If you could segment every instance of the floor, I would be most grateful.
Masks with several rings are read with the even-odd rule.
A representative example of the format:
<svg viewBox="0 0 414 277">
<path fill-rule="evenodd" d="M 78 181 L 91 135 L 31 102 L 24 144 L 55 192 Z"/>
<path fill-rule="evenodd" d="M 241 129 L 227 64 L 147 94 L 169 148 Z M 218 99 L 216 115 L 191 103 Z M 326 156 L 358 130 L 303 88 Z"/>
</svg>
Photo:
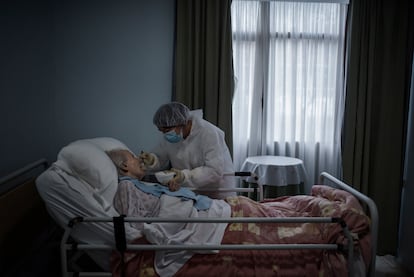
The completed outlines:
<svg viewBox="0 0 414 277">
<path fill-rule="evenodd" d="M 384 255 L 386 256 L 377 256 L 376 259 L 376 272 L 375 276 L 378 277 L 414 277 L 414 274 L 408 272 L 403 269 L 397 262 L 394 256 L 388 255 Z"/>
<path fill-rule="evenodd" d="M 19 270 L 10 272 L 10 273 L 3 276 L 8 277 L 55 277 L 60 275 L 60 262 L 58 259 L 59 255 L 56 253 L 53 258 L 45 260 L 35 259 L 31 262 L 25 262 L 24 264 L 25 266 L 20 267 Z M 398 264 L 393 256 L 388 255 L 386 256 L 376 256 L 376 272 L 375 277 L 414 277 L 414 274 L 411 274 L 403 270 Z M 39 253 L 38 257 L 43 256 L 44 253 Z"/>
</svg>

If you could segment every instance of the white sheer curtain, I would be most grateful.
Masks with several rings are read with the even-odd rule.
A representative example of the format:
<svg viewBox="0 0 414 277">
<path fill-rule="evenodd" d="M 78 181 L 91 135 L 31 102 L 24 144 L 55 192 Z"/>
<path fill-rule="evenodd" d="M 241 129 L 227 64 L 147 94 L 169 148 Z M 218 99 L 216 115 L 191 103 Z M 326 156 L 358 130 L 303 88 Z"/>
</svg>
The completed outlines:
<svg viewBox="0 0 414 277">
<path fill-rule="evenodd" d="M 347 8 L 345 4 L 334 3 L 263 1 L 232 0 L 233 53 L 236 82 L 236 89 L 233 104 L 233 111 L 234 161 L 236 168 L 240 168 L 246 157 L 258 155 L 278 155 L 296 157 L 303 160 L 308 176 L 304 191 L 309 192 L 309 186 L 317 181 L 318 174 L 323 170 L 341 178 L 341 131 L 344 107 L 344 39 Z"/>
</svg>

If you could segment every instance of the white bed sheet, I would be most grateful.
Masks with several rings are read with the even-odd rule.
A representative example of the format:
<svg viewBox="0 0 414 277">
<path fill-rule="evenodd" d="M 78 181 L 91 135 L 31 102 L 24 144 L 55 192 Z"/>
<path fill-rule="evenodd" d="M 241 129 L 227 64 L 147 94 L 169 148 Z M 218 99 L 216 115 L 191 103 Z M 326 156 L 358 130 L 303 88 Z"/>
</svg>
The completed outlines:
<svg viewBox="0 0 414 277">
<path fill-rule="evenodd" d="M 188 245 L 195 244 L 212 244 L 216 245 L 221 243 L 227 224 L 228 223 L 209 223 L 208 228 L 202 223 L 152 223 L 150 224 L 144 224 L 144 228 L 143 232 L 147 240 L 153 244 L 166 245 L 179 245 L 184 244 Z M 210 209 L 203 211 L 199 211 L 194 208 L 193 201 L 183 201 L 179 198 L 170 196 L 163 194 L 160 199 L 161 203 L 158 217 L 163 218 L 231 218 L 231 207 L 223 200 L 213 200 Z M 194 253 L 217 253 L 217 250 L 210 250 L 206 251 L 157 251 L 155 255 L 155 261 L 154 266 L 159 276 L 168 277 L 172 276 L 191 258 Z"/>
<path fill-rule="evenodd" d="M 45 201 L 47 210 L 54 220 L 63 228 L 68 228 L 69 221 L 75 217 L 107 217 L 120 216 L 112 206 L 104 208 L 101 201 L 97 200 L 98 196 L 93 194 L 87 186 L 75 177 L 68 174 L 53 164 L 50 168 L 40 175 L 36 181 L 37 188 L 41 197 Z M 114 232 L 112 223 L 95 223 L 91 224 L 76 224 L 73 228 L 71 235 L 76 241 L 84 243 L 108 244 L 114 247 Z M 99 255 L 95 253 L 90 256 L 104 269 L 109 270 L 110 253 L 102 253 Z M 129 241 L 143 235 L 138 230 L 125 226 L 127 240 Z"/>
</svg>

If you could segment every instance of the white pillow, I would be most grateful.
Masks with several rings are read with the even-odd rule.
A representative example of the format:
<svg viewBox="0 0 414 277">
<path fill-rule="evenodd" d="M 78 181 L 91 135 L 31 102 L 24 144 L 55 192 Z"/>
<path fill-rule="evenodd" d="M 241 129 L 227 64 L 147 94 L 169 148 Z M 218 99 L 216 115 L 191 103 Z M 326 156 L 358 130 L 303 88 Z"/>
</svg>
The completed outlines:
<svg viewBox="0 0 414 277">
<path fill-rule="evenodd" d="M 71 174 L 73 174 L 87 182 L 92 187 L 97 190 L 105 189 L 109 185 L 113 184 L 113 181 L 117 179 L 117 172 L 115 166 L 105 152 L 90 142 L 85 141 L 81 143 L 73 143 L 66 146 L 58 153 L 58 161 L 61 160 L 69 167 L 64 170 L 69 169 Z"/>
<path fill-rule="evenodd" d="M 125 149 L 129 150 L 125 144 L 116 139 L 108 137 L 97 137 L 99 138 L 85 139 L 75 141 L 62 148 L 58 154 L 58 158 L 55 165 L 67 173 L 80 179 L 87 187 L 89 184 L 89 189 L 94 199 L 99 202 L 104 210 L 108 210 L 112 206 L 112 202 L 118 187 L 118 174 L 115 166 L 109 157 L 105 152 L 114 149 Z M 67 184 L 71 187 L 76 184 Z"/>
<path fill-rule="evenodd" d="M 107 151 L 115 149 L 125 149 L 129 150 L 129 149 L 125 144 L 118 140 L 114 138 L 108 137 L 99 137 L 95 138 L 76 141 L 73 143 L 81 143 L 84 141 L 90 142 L 100 148 L 104 151 Z"/>
<path fill-rule="evenodd" d="M 106 198 L 112 199 L 117 187 L 118 181 L 117 169 L 109 157 L 104 151 L 115 149 L 125 149 L 129 150 L 127 146 L 118 140 L 107 137 L 101 137 L 99 138 L 77 140 L 62 148 L 58 155 L 57 165 L 61 165 L 62 169 L 68 173 L 76 176 L 85 181 L 94 189 L 96 193 L 103 195 Z"/>
</svg>

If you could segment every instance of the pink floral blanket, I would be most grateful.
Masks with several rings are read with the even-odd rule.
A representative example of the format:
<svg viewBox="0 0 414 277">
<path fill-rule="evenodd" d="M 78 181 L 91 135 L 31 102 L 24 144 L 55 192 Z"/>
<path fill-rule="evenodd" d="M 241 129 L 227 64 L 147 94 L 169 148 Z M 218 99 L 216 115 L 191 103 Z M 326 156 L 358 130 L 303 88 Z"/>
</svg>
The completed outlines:
<svg viewBox="0 0 414 277">
<path fill-rule="evenodd" d="M 348 276 L 347 258 L 345 252 L 329 250 L 298 250 L 221 250 L 216 254 L 194 254 L 190 259 L 174 276 L 320 276 Z M 232 217 L 340 217 L 345 221 L 354 238 L 355 254 L 361 254 L 367 269 L 370 262 L 370 222 L 356 198 L 344 191 L 321 185 L 314 185 L 311 195 L 286 196 L 267 200 L 261 204 L 243 196 L 229 197 L 226 201 L 231 207 Z M 221 244 L 266 244 L 275 243 L 279 244 L 294 243 L 334 243 L 343 244 L 347 242 L 339 224 L 325 223 L 232 223 L 227 226 Z M 111 260 L 113 276 L 119 276 L 123 265 L 127 276 L 157 276 L 154 267 L 154 251 L 143 251 L 139 253 L 126 253 L 124 266 L 120 261 L 119 255 L 114 252 Z M 143 237 L 133 243 L 148 243 Z"/>
</svg>

